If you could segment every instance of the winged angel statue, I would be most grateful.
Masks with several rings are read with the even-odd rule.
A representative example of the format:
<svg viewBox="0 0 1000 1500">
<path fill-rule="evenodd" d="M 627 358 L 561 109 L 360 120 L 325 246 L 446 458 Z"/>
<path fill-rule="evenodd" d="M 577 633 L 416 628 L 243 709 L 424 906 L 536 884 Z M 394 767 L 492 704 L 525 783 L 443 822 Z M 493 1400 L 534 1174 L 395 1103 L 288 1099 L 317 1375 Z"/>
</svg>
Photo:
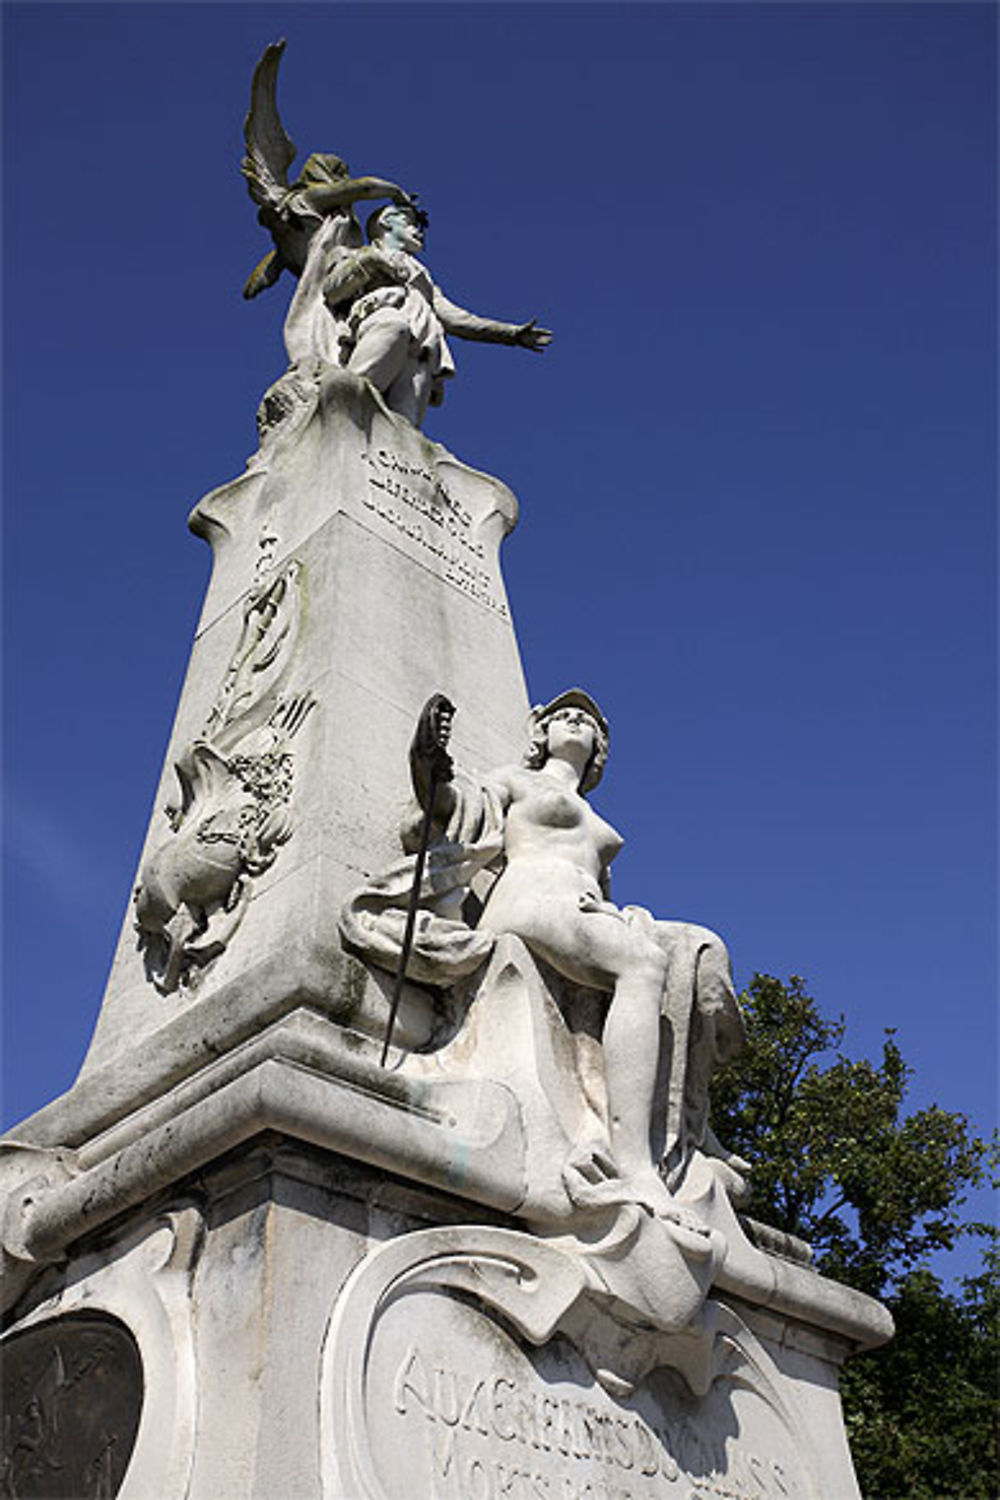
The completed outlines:
<svg viewBox="0 0 1000 1500">
<path fill-rule="evenodd" d="M 241 168 L 259 210 L 258 221 L 270 232 L 275 245 L 252 272 L 243 291 L 248 299 L 275 284 L 286 268 L 300 280 L 285 323 L 285 345 L 293 368 L 317 363 L 342 366 L 371 381 L 391 409 L 420 428 L 429 405 L 439 405 L 454 366 L 445 335 L 543 350 L 552 337 L 533 320 L 518 324 L 478 316 L 449 301 L 415 255 L 422 250 L 427 217 L 413 195 L 381 177 L 352 177 L 346 162 L 331 153 L 312 153 L 291 185 L 286 177 L 297 150 L 283 129 L 276 101 L 277 72 L 286 43 L 269 44 L 254 72 L 250 108 L 244 125 L 246 152 Z M 367 245 L 354 209 L 358 201 L 387 199 L 369 219 Z"/>
</svg>

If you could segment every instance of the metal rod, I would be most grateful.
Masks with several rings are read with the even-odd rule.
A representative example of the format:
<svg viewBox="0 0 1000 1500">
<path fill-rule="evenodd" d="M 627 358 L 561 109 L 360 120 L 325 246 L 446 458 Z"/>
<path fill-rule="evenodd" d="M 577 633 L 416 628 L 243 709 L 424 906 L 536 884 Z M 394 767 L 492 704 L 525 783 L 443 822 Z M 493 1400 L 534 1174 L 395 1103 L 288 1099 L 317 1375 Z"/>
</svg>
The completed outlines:
<svg viewBox="0 0 1000 1500">
<path fill-rule="evenodd" d="M 438 778 L 437 760 L 432 758 L 430 767 L 428 789 L 415 867 L 413 884 L 410 894 L 400 959 L 395 978 L 386 1031 L 380 1062 L 381 1067 L 385 1066 L 401 998 L 413 937 L 423 875 L 429 843 Z"/>
</svg>

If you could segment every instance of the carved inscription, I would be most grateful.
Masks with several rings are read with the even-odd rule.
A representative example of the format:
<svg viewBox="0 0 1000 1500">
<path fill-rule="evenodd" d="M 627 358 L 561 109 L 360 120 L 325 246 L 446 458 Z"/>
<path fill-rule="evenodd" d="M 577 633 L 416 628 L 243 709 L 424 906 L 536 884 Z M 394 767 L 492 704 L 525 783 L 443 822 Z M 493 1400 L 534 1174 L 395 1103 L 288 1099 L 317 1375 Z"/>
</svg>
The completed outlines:
<svg viewBox="0 0 1000 1500">
<path fill-rule="evenodd" d="M 136 1439 L 143 1392 L 141 1361 L 134 1340 L 123 1324 L 106 1317 L 68 1316 L 14 1334 L 2 1346 L 3 1386 L 3 1447 L 0 1462 L 0 1495 L 8 1500 L 111 1500 L 118 1493 Z"/>
<path fill-rule="evenodd" d="M 332 1316 L 323 1356 L 321 1415 L 323 1452 L 332 1477 L 328 1494 L 359 1500 L 610 1500 L 826 1500 L 810 1428 L 800 1408 L 797 1391 L 736 1311 L 715 1302 L 706 1343 L 690 1334 L 657 1333 L 635 1360 L 635 1380 L 617 1374 L 623 1354 L 645 1333 L 638 1319 L 612 1319 L 594 1302 L 580 1270 L 568 1263 L 564 1250 L 514 1231 L 470 1225 L 404 1235 L 375 1251 L 358 1266 Z"/>
<path fill-rule="evenodd" d="M 726 1436 L 704 1411 L 659 1413 L 659 1420 L 646 1418 L 633 1408 L 573 1395 L 497 1368 L 477 1374 L 455 1368 L 411 1343 L 396 1369 L 391 1396 L 402 1446 L 425 1454 L 427 1500 L 668 1500 L 788 1500 L 802 1493 L 779 1460 L 745 1450 L 727 1451 Z"/>
<path fill-rule="evenodd" d="M 474 534 L 474 519 L 432 470 L 380 447 L 363 455 L 368 470 L 369 486 L 363 504 L 400 535 L 414 543 L 419 553 L 434 560 L 438 574 L 448 583 L 502 617 L 509 618 L 506 605 L 496 594 L 486 560 L 485 546 Z"/>
</svg>

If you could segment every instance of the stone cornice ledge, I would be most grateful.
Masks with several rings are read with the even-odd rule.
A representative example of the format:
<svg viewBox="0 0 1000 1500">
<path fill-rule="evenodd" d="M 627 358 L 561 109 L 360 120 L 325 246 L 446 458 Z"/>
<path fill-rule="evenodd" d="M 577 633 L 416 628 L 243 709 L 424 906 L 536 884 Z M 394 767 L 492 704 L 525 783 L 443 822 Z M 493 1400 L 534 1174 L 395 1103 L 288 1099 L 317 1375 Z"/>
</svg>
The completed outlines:
<svg viewBox="0 0 1000 1500">
<path fill-rule="evenodd" d="M 242 1050 L 243 1069 L 223 1082 L 211 1068 L 211 1078 L 191 1079 L 185 1087 L 160 1102 L 153 1124 L 143 1110 L 115 1132 L 129 1137 L 86 1167 L 78 1160 L 63 1181 L 51 1182 L 43 1175 L 29 1179 L 11 1193 L 5 1217 L 5 1240 L 18 1257 L 43 1264 L 61 1258 L 67 1247 L 119 1215 L 265 1132 L 275 1132 L 504 1211 L 515 1210 L 524 1196 L 523 1141 L 516 1102 L 503 1086 L 461 1081 L 417 1087 L 362 1061 L 347 1075 L 333 1077 L 304 1061 L 301 1054 L 314 1050 L 293 1035 L 282 1037 L 281 1055 L 260 1055 L 260 1044 Z"/>
<path fill-rule="evenodd" d="M 377 1167 L 499 1211 L 515 1214 L 526 1198 L 524 1138 L 518 1106 L 512 1091 L 497 1082 L 482 1080 L 413 1081 L 379 1068 L 369 1056 L 345 1053 L 341 1036 L 320 1016 L 304 1011 L 277 1024 L 73 1153 L 67 1174 L 31 1176 L 10 1194 L 4 1225 L 5 1245 L 21 1261 L 39 1266 L 61 1258 L 69 1245 L 267 1131 Z M 727 1256 L 716 1278 L 716 1290 L 836 1336 L 852 1348 L 877 1346 L 892 1335 L 891 1317 L 878 1303 L 856 1291 L 752 1246 L 728 1206 L 724 1209 Z"/>
<path fill-rule="evenodd" d="M 715 1286 L 718 1291 L 728 1292 L 757 1308 L 762 1308 L 840 1337 L 849 1346 L 846 1351 L 877 1347 L 893 1337 L 894 1325 L 891 1315 L 882 1304 L 851 1287 L 822 1276 L 814 1269 L 779 1259 L 744 1242 L 736 1245 L 730 1244 L 730 1252 L 716 1279 Z"/>
</svg>

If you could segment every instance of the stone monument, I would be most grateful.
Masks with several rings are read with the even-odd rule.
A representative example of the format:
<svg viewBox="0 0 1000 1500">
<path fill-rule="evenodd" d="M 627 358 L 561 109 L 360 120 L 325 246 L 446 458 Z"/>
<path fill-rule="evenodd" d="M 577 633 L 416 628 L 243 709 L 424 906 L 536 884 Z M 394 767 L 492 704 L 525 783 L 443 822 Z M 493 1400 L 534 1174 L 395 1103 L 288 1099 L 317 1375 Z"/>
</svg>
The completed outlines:
<svg viewBox="0 0 1000 1500">
<path fill-rule="evenodd" d="M 597 703 L 577 687 L 530 711 L 498 556 L 518 514 L 513 494 L 420 433 L 454 369 L 447 334 L 544 349 L 548 331 L 470 314 L 448 301 L 419 259 L 427 217 L 402 188 L 315 153 L 289 185 L 294 152 L 275 107 L 280 44 L 267 49 L 253 79 L 243 172 L 274 245 L 244 289 L 251 298 L 289 270 L 298 280 L 284 329 L 290 365 L 260 404 L 258 449 L 241 475 L 200 501 L 189 524 L 212 545 L 214 565 L 144 850 L 94 1037 L 76 1084 L 0 1142 L 5 1327 L 2 1495 L 177 1500 L 838 1500 L 857 1495 L 836 1392 L 841 1361 L 892 1331 L 881 1306 L 813 1271 L 807 1247 L 744 1216 L 751 1166 L 728 1153 L 709 1127 L 709 1077 L 743 1042 L 725 945 L 709 929 L 613 904 L 608 870 L 623 841 L 589 804 L 609 751 L 609 727 Z M 353 207 L 380 201 L 364 237 Z"/>
</svg>

